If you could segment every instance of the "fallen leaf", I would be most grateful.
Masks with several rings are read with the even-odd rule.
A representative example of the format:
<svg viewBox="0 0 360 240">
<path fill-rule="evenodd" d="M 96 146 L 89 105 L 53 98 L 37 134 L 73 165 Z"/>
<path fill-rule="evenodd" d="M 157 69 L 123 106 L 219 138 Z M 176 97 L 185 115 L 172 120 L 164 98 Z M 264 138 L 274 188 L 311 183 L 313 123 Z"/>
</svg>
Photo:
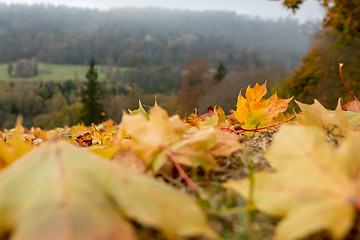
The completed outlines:
<svg viewBox="0 0 360 240">
<path fill-rule="evenodd" d="M 220 122 L 224 123 L 227 120 L 226 117 L 224 110 L 219 106 L 217 106 L 217 112 Z"/>
<path fill-rule="evenodd" d="M 149 113 L 147 113 L 145 109 L 144 109 L 142 104 L 140 100 L 139 101 L 139 108 L 136 110 L 128 110 L 131 116 L 132 115 L 141 114 L 145 116 L 148 120 L 149 118 Z"/>
<path fill-rule="evenodd" d="M 76 138 L 77 143 L 78 141 L 79 146 L 86 147 L 92 146 L 92 143 L 93 139 L 90 133 L 88 132 L 80 134 Z"/>
<path fill-rule="evenodd" d="M 119 165 L 103 159 L 85 150 L 63 141 L 47 143 L 24 156 L 0 174 L 0 210 L 1 214 L 0 225 L 0 237 L 9 234 L 11 239 L 24 240 L 111 239 L 136 239 L 135 231 L 129 219 L 145 225 L 159 229 L 169 238 L 182 237 L 189 237 L 201 235 L 214 239 L 218 238 L 212 229 L 208 226 L 204 215 L 193 199 L 176 191 L 170 187 L 144 175 L 138 174 Z"/>
<path fill-rule="evenodd" d="M 146 166 L 150 165 L 157 155 L 166 147 L 180 140 L 187 128 L 177 115 L 170 118 L 165 110 L 158 106 L 156 106 L 150 109 L 149 120 L 142 114 L 130 115 L 124 114 L 120 125 L 120 129 L 124 129 L 131 138 L 131 147 L 135 154 L 145 162 Z"/>
<path fill-rule="evenodd" d="M 345 135 L 352 126 L 356 126 L 355 124 L 359 123 L 360 119 L 360 114 L 349 112 L 343 112 L 339 98 L 338 104 L 335 111 L 329 111 L 324 107 L 316 100 L 314 100 L 314 104 L 310 105 L 301 103 L 297 101 L 295 101 L 299 106 L 302 111 L 302 116 L 300 119 L 300 121 L 307 125 L 314 125 L 325 129 L 330 130 L 336 135 Z"/>
<path fill-rule="evenodd" d="M 287 110 L 288 104 L 292 98 L 288 99 L 284 99 L 278 98 L 276 93 L 268 99 L 263 99 L 263 98 L 267 92 L 266 87 L 266 81 L 262 86 L 256 84 L 254 88 L 248 87 L 246 91 L 246 98 L 242 97 L 241 90 L 238 96 L 237 107 L 236 111 L 232 111 L 236 118 L 240 123 L 244 129 L 253 129 L 257 127 L 265 127 L 276 123 L 275 119 L 278 115 Z"/>
<path fill-rule="evenodd" d="M 255 183 L 253 201 L 259 209 L 269 214 L 283 217 L 276 228 L 275 239 L 288 240 L 303 238 L 313 233 L 328 229 L 335 239 L 341 239 L 348 233 L 353 223 L 356 213 L 355 209 L 360 207 L 360 173 L 360 157 L 358 153 L 360 138 L 360 133 L 356 132 L 349 133 L 339 147 L 328 141 L 325 133 L 320 129 L 313 126 L 283 126 L 275 136 L 273 144 L 265 154 L 266 158 L 275 171 L 255 174 Z M 246 198 L 249 198 L 250 184 L 248 180 L 228 181 L 225 186 L 234 190 Z"/>
<path fill-rule="evenodd" d="M 214 158 L 210 153 L 216 144 L 216 138 L 215 131 L 214 127 L 207 127 L 197 131 L 193 134 L 189 134 L 188 136 L 177 142 L 171 145 L 166 149 L 156 156 L 154 160 L 153 167 L 153 171 L 156 172 L 160 169 L 167 160 L 167 151 L 173 151 L 176 156 L 179 163 L 187 166 L 196 167 L 200 166 L 201 167 L 208 171 L 211 169 L 217 168 L 218 166 Z"/>
<path fill-rule="evenodd" d="M 7 166 L 28 152 L 32 149 L 32 145 L 23 137 L 24 129 L 22 126 L 22 119 L 18 118 L 14 132 L 10 137 L 10 138 L 7 143 L 2 141 L 0 141 L 0 169 L 1 169 Z"/>
<path fill-rule="evenodd" d="M 345 104 L 343 104 L 343 100 L 341 98 L 342 109 L 345 111 L 347 111 L 349 106 L 352 101 L 355 101 L 353 100 L 352 100 L 348 102 Z"/>
<path fill-rule="evenodd" d="M 349 122 L 352 127 L 350 128 L 353 130 L 359 130 L 360 124 L 360 113 L 356 112 L 346 111 L 344 113 Z"/>
<path fill-rule="evenodd" d="M 203 121 L 199 123 L 199 126 L 200 128 L 208 126 L 217 126 L 219 122 L 219 116 L 216 108 L 217 107 L 213 108 L 212 114 L 210 114 L 206 116 L 201 116 L 203 120 Z"/>
<path fill-rule="evenodd" d="M 232 113 L 226 116 L 228 122 L 232 125 L 241 124 L 237 119 L 234 114 L 234 111 L 232 111 Z"/>
<path fill-rule="evenodd" d="M 197 129 L 208 126 L 214 126 L 218 125 L 219 121 L 219 117 L 217 112 L 216 107 L 210 106 L 208 108 L 208 112 L 199 116 L 198 112 L 197 112 L 188 116 L 184 119 L 186 123 L 190 124 L 190 126 L 192 126 Z"/>
<path fill-rule="evenodd" d="M 242 149 L 244 149 L 244 146 L 239 142 L 241 137 L 238 135 L 232 133 L 226 132 L 219 130 L 217 130 L 215 134 L 216 134 L 216 138 L 217 142 L 213 154 L 217 156 L 230 157 L 233 153 Z"/>
<path fill-rule="evenodd" d="M 137 157 L 132 151 L 128 150 L 120 150 L 116 152 L 113 158 L 113 161 L 120 164 L 125 167 L 134 171 L 134 172 L 141 173 L 145 173 L 146 169 L 146 167 L 144 161 Z"/>
<path fill-rule="evenodd" d="M 350 101 L 345 105 L 342 106 L 342 107 L 345 111 L 360 112 L 360 101 L 357 99 Z"/>
<path fill-rule="evenodd" d="M 214 116 L 215 115 L 215 111 L 216 105 L 215 107 L 213 106 L 208 106 L 207 111 L 208 109 L 208 112 L 204 114 L 200 115 L 200 118 L 204 120 L 207 120 L 205 119 L 210 118 Z"/>
<path fill-rule="evenodd" d="M 117 149 L 113 147 L 109 146 L 102 146 L 96 145 L 98 146 L 92 146 L 86 149 L 106 159 L 113 159 L 116 153 Z"/>
</svg>

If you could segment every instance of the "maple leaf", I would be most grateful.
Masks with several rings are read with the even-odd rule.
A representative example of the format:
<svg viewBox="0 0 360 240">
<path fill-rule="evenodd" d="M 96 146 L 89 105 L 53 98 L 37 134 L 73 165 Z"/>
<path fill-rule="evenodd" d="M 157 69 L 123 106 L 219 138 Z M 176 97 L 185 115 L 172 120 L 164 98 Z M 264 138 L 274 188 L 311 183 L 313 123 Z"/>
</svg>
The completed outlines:
<svg viewBox="0 0 360 240">
<path fill-rule="evenodd" d="M 130 115 L 143 114 L 148 120 L 149 116 L 149 112 L 148 114 L 145 109 L 144 109 L 142 104 L 140 100 L 139 101 L 139 108 L 136 110 L 128 110 L 130 114 Z M 156 101 L 155 104 L 156 106 Z"/>
<path fill-rule="evenodd" d="M 7 143 L 0 141 L 0 169 L 5 167 L 10 164 L 23 155 L 32 149 L 32 148 L 31 144 L 24 139 L 23 135 L 24 129 L 22 126 L 22 118 L 18 118 L 17 121 L 14 133 L 10 136 L 10 138 Z"/>
<path fill-rule="evenodd" d="M 94 142 L 98 145 L 102 145 L 102 146 L 106 145 L 110 145 L 113 140 L 114 140 L 114 136 L 117 132 L 117 128 L 115 132 L 114 133 L 114 128 L 112 127 L 109 128 L 102 124 L 100 124 L 97 128 L 93 123 L 92 126 L 94 130 L 93 134 L 95 136 L 92 142 L 94 143 Z"/>
<path fill-rule="evenodd" d="M 210 126 L 215 126 L 219 124 L 219 122 L 221 122 L 226 121 L 224 112 L 223 111 L 220 107 L 214 106 L 216 107 L 210 106 L 208 108 L 208 112 L 204 114 L 200 115 L 199 114 L 197 110 L 196 109 L 196 113 L 190 115 L 185 118 L 185 122 L 194 127 L 198 129 L 203 127 Z"/>
<path fill-rule="evenodd" d="M 274 172 L 262 172 L 255 175 L 255 184 L 253 201 L 259 209 L 269 214 L 283 217 L 276 228 L 275 239 L 287 240 L 298 239 L 322 230 L 329 230 L 335 239 L 341 239 L 349 232 L 355 216 L 356 208 L 360 209 L 360 173 L 360 157 L 358 153 L 360 138 L 360 133 L 354 131 L 349 133 L 339 147 L 328 141 L 325 133 L 319 128 L 312 126 L 283 126 L 276 135 L 272 146 L 265 154 L 267 160 L 275 170 Z M 250 183 L 247 179 L 240 181 L 228 181 L 225 186 L 235 190 L 247 199 L 250 191 Z"/>
<path fill-rule="evenodd" d="M 359 112 L 360 112 L 360 101 L 357 99 L 349 101 L 347 104 L 346 104 L 342 106 L 342 109 L 346 111 Z"/>
<path fill-rule="evenodd" d="M 97 155 L 102 157 L 106 159 L 113 159 L 118 149 L 114 147 L 110 146 L 102 146 L 96 145 L 98 146 L 92 146 L 88 148 L 87 149 L 93 153 L 97 154 Z"/>
<path fill-rule="evenodd" d="M 217 112 L 220 122 L 226 122 L 227 118 L 226 120 L 226 116 L 224 110 L 219 106 L 217 106 Z"/>
<path fill-rule="evenodd" d="M 266 87 L 266 82 L 261 86 L 257 84 L 252 89 L 249 85 L 246 91 L 246 98 L 242 97 L 241 90 L 238 96 L 237 107 L 236 111 L 232 111 L 236 118 L 240 123 L 244 129 L 253 129 L 257 127 L 265 127 L 274 124 L 276 121 L 276 117 L 283 112 L 288 108 L 288 104 L 292 98 L 288 99 L 284 99 L 278 98 L 276 93 L 268 99 L 263 99 L 263 98 L 267 92 Z"/>
<path fill-rule="evenodd" d="M 213 107 L 211 111 L 210 111 L 206 114 L 204 114 L 200 116 L 202 120 L 201 122 L 200 120 L 198 127 L 200 128 L 208 126 L 217 126 L 219 123 L 220 119 L 218 111 L 216 107 Z"/>
<path fill-rule="evenodd" d="M 76 137 L 76 141 L 78 142 L 79 146 L 86 147 L 92 146 L 92 142 L 93 140 L 91 134 L 88 132 L 84 132 L 86 133 L 80 134 L 80 135 Z"/>
<path fill-rule="evenodd" d="M 174 151 L 177 158 L 178 162 L 184 165 L 195 167 L 201 166 L 207 171 L 214 168 L 217 168 L 218 166 L 213 156 L 209 153 L 216 145 L 217 139 L 216 141 L 215 129 L 212 127 L 208 127 L 197 131 L 180 140 L 169 146 L 167 150 Z M 167 151 L 165 150 L 154 159 L 153 169 L 156 173 L 160 168 L 167 160 Z"/>
<path fill-rule="evenodd" d="M 215 134 L 216 134 L 216 138 L 217 142 L 213 154 L 217 156 L 222 156 L 228 158 L 233 154 L 231 153 L 233 153 L 242 149 L 244 149 L 244 146 L 239 142 L 240 138 L 239 135 L 234 134 L 227 132 L 217 130 Z"/>
<path fill-rule="evenodd" d="M 225 116 L 221 114 L 223 114 L 223 110 L 220 108 L 214 107 L 212 111 L 213 114 L 211 114 L 207 116 L 202 115 L 201 117 L 205 118 L 203 119 L 205 120 L 198 125 L 201 127 L 212 126 L 216 126 L 222 121 Z"/>
<path fill-rule="evenodd" d="M 150 109 L 149 120 L 142 114 L 131 115 L 124 113 L 120 126 L 120 129 L 124 129 L 131 137 L 131 147 L 135 154 L 144 161 L 147 166 L 153 161 L 157 154 L 158 154 L 163 150 L 165 146 L 168 146 L 181 139 L 183 134 L 187 128 L 177 115 L 170 118 L 165 110 L 158 106 L 156 106 Z"/>
<path fill-rule="evenodd" d="M 352 112 L 346 112 L 342 111 L 341 102 L 339 98 L 338 104 L 335 111 L 330 111 L 323 107 L 315 98 L 314 104 L 310 105 L 302 103 L 295 101 L 299 106 L 302 111 L 302 116 L 298 119 L 305 124 L 310 125 L 314 125 L 328 130 L 332 130 L 334 134 L 339 135 L 345 135 L 351 127 L 354 127 L 360 124 L 360 114 Z"/>
<path fill-rule="evenodd" d="M 159 229 L 169 238 L 203 235 L 213 239 L 219 238 L 207 224 L 206 219 L 194 200 L 164 184 L 141 174 L 138 174 L 119 165 L 103 159 L 87 151 L 64 141 L 58 141 L 45 144 L 24 156 L 0 174 L 0 209 L 1 213 L 0 226 L 0 236 L 11 234 L 10 239 L 26 240 L 109 239 L 136 239 L 135 231 L 128 219 L 133 220 L 144 225 Z"/>
<path fill-rule="evenodd" d="M 126 131 L 130 136 L 130 143 L 131 149 L 138 157 L 144 161 L 147 167 L 153 163 L 152 170 L 157 172 L 168 159 L 168 153 L 171 152 L 176 156 L 178 163 L 194 167 L 200 166 L 207 170 L 219 167 L 210 152 L 216 145 L 216 140 L 215 129 L 212 127 L 207 127 L 192 133 L 188 132 L 185 134 L 187 128 L 184 122 L 180 120 L 178 115 L 169 118 L 165 110 L 158 106 L 156 106 L 150 109 L 149 120 L 141 114 L 131 115 L 124 114 L 120 127 Z"/>
<path fill-rule="evenodd" d="M 113 161 L 126 167 L 128 167 L 127 168 L 139 173 L 145 173 L 146 169 L 146 167 L 143 161 L 135 155 L 132 151 L 126 150 L 120 150 L 115 153 L 113 160 Z"/>
<path fill-rule="evenodd" d="M 194 115 L 194 113 L 187 116 L 186 116 L 184 120 L 186 124 L 188 124 L 190 126 L 197 127 L 195 128 L 200 128 L 200 123 L 204 121 L 204 120 L 195 113 Z"/>
</svg>

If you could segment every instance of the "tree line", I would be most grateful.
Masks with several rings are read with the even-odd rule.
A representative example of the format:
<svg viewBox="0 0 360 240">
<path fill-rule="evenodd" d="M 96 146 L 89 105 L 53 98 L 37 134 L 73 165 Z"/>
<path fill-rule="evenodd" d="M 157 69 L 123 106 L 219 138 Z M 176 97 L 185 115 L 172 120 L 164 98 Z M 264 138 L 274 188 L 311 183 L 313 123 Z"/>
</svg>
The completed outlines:
<svg viewBox="0 0 360 240">
<path fill-rule="evenodd" d="M 286 72 L 281 66 L 274 67 L 254 68 L 244 71 L 234 71 L 228 73 L 225 65 L 221 63 L 215 71 L 211 70 L 204 59 L 196 59 L 186 63 L 181 70 L 182 74 L 176 78 L 176 87 L 169 92 L 162 92 L 148 86 L 157 85 L 153 79 L 145 74 L 142 81 L 130 82 L 123 78 L 119 80 L 109 79 L 97 79 L 95 84 L 78 80 L 69 79 L 65 81 L 18 81 L 0 82 L 0 129 L 14 127 L 17 116 L 22 115 L 24 126 L 29 127 L 33 126 L 48 129 L 69 125 L 73 125 L 83 122 L 88 125 L 93 122 L 97 123 L 103 119 L 110 118 L 119 123 L 125 110 L 138 108 L 139 99 L 147 106 L 153 106 L 155 101 L 171 114 L 177 113 L 183 116 L 194 112 L 195 108 L 205 113 L 207 106 L 220 104 L 227 113 L 234 108 L 239 90 L 257 82 L 263 82 L 266 78 L 271 86 L 285 76 Z M 98 66 L 91 66 L 86 77 L 92 81 L 97 78 Z M 156 74 L 161 74 L 160 70 L 152 70 Z M 95 98 L 89 100 L 86 96 Z M 97 109 L 94 115 L 93 107 Z M 139 76 L 144 73 L 140 71 Z M 166 85 L 167 81 L 163 79 Z"/>
<path fill-rule="evenodd" d="M 300 64 L 301 57 L 306 53 L 309 45 L 309 38 L 313 30 L 313 25 L 309 23 L 301 25 L 296 20 L 263 20 L 246 16 L 238 15 L 234 12 L 226 12 L 216 11 L 202 12 L 148 8 L 141 9 L 133 8 L 122 8 L 105 11 L 39 4 L 40 5 L 0 4 L 0 63 L 14 62 L 23 58 L 30 59 L 34 57 L 42 62 L 74 64 L 86 64 L 93 57 L 101 64 L 134 67 L 142 67 L 170 65 L 182 66 L 187 61 L 200 58 L 204 59 L 210 66 L 215 67 L 221 60 L 231 70 L 238 68 L 246 68 L 249 64 L 274 66 L 280 64 L 289 69 Z M 299 30 L 310 33 L 304 35 Z"/>
</svg>

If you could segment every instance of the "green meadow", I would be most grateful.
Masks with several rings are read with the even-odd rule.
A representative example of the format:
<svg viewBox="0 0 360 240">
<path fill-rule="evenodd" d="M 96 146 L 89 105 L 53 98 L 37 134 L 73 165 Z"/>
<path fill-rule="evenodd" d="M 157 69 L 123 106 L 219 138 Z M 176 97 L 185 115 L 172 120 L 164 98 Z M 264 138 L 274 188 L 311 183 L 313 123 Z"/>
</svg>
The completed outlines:
<svg viewBox="0 0 360 240">
<path fill-rule="evenodd" d="M 10 77 L 7 72 L 8 64 L 0 64 L 0 81 L 61 81 L 71 79 L 76 80 L 74 79 L 85 80 L 86 73 L 89 67 L 88 65 L 76 65 L 64 64 L 60 64 L 38 63 L 38 70 L 39 74 L 34 77 L 26 78 Z M 106 66 L 102 66 L 98 65 L 100 66 L 96 66 L 98 73 L 98 79 L 101 80 L 105 79 L 106 71 Z M 13 64 L 14 68 L 16 64 Z M 123 71 L 125 68 L 122 68 Z"/>
</svg>

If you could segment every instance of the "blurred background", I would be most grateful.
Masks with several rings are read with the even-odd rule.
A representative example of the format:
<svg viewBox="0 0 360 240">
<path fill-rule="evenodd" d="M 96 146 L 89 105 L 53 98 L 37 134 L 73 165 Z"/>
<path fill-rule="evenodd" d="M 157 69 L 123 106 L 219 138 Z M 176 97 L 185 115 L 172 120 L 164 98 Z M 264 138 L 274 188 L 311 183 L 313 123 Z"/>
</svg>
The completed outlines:
<svg viewBox="0 0 360 240">
<path fill-rule="evenodd" d="M 171 114 L 187 115 L 194 112 L 195 108 L 204 113 L 209 105 L 219 104 L 227 113 L 235 107 L 239 91 L 250 85 L 267 82 L 269 94 L 276 92 L 283 98 L 294 96 L 299 101 L 310 103 L 316 98 L 329 108 L 334 108 L 339 97 L 350 98 L 341 84 L 338 68 L 339 61 L 344 63 L 344 78 L 348 86 L 356 94 L 360 87 L 358 78 L 360 74 L 359 29 L 360 10 L 357 1 L 299 0 L 286 0 L 282 1 L 256 0 L 198 1 L 182 0 L 167 1 L 133 0 L 104 0 L 100 2 L 93 0 L 29 0 L 25 1 L 8 0 L 0 2 L 0 128 L 12 128 L 18 115 L 22 115 L 25 127 L 37 126 L 51 128 L 79 123 L 84 110 L 83 97 L 90 60 L 95 59 L 99 92 L 97 97 L 106 117 L 120 123 L 123 111 L 137 108 L 139 98 L 145 105 L 152 106 L 155 100 Z"/>
</svg>

